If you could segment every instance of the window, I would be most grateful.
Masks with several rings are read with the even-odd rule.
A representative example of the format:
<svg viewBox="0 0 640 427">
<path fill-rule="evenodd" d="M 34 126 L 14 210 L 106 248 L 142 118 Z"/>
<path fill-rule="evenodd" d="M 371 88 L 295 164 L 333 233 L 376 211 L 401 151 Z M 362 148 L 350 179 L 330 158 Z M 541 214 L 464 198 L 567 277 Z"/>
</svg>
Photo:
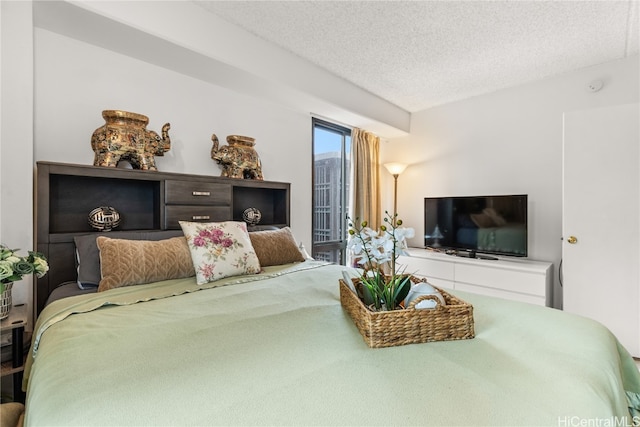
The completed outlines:
<svg viewBox="0 0 640 427">
<path fill-rule="evenodd" d="M 346 220 L 348 205 L 350 166 L 349 156 L 350 152 L 351 132 L 347 128 L 317 119 L 313 119 L 313 218 L 312 223 L 313 231 L 312 256 L 316 259 L 342 264 L 346 263 L 344 255 L 347 235 Z"/>
</svg>

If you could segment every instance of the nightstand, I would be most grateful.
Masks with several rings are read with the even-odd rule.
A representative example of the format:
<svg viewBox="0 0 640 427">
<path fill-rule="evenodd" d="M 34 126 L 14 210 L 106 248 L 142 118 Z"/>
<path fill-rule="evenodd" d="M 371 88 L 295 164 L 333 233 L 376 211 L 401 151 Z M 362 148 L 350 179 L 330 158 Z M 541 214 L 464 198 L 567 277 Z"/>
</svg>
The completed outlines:
<svg viewBox="0 0 640 427">
<path fill-rule="evenodd" d="M 11 311 L 8 317 L 0 321 L 0 325 L 1 333 L 4 334 L 11 330 L 11 342 L 12 360 L 1 364 L 0 373 L 2 377 L 9 375 L 13 375 L 13 397 L 14 401 L 24 403 L 25 395 L 21 388 L 24 368 L 24 330 L 27 325 L 28 313 L 27 304 L 20 304 L 12 307 Z"/>
</svg>

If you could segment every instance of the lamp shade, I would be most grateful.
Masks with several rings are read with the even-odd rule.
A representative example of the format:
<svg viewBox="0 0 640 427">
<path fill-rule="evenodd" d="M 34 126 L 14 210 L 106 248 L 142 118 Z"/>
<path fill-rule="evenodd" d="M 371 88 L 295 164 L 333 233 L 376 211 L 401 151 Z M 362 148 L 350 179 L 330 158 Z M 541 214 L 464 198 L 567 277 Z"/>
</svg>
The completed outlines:
<svg viewBox="0 0 640 427">
<path fill-rule="evenodd" d="M 393 175 L 399 175 L 406 169 L 407 165 L 402 163 L 385 163 L 384 165 L 387 170 Z"/>
</svg>

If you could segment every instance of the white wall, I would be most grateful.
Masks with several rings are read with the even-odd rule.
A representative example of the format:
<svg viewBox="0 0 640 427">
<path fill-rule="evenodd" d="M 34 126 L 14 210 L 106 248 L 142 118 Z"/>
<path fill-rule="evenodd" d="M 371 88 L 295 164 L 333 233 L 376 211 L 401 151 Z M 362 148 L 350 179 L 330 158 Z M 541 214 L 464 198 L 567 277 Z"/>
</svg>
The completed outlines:
<svg viewBox="0 0 640 427">
<path fill-rule="evenodd" d="M 193 2 L 183 1 L 114 1 L 76 0 L 35 2 L 33 7 L 35 26 L 125 54 L 135 58 L 243 93 L 269 100 L 299 111 L 306 111 L 393 137 L 406 135 L 409 129 L 410 113 L 330 73 L 321 67 L 311 63 L 234 25 L 207 11 Z"/>
<path fill-rule="evenodd" d="M 141 113 L 151 118 L 148 129 L 159 131 L 164 122 L 171 122 L 172 149 L 162 157 L 156 157 L 157 169 L 168 172 L 177 172 L 219 176 L 222 169 L 210 158 L 211 134 L 216 133 L 222 142 L 230 133 L 256 137 L 256 149 L 262 160 L 265 180 L 292 182 L 291 203 L 292 207 L 291 226 L 296 237 L 310 247 L 311 213 L 311 173 L 310 169 L 311 149 L 311 115 L 291 110 L 141 61 L 51 32 L 35 28 L 35 114 L 34 125 L 35 159 L 80 164 L 94 164 L 90 141 L 93 131 L 104 123 L 100 113 L 106 109 L 117 109 Z"/>
<path fill-rule="evenodd" d="M 30 2 L 14 2 L 0 1 L 0 25 L 1 53 L 0 106 L 1 110 L 0 131 L 0 241 L 10 247 L 21 249 L 20 254 L 24 255 L 33 248 L 33 226 L 32 222 L 33 202 L 33 100 L 33 38 L 31 26 L 32 16 L 32 6 Z M 31 300 L 32 278 L 27 276 L 13 287 L 13 296 L 15 302 L 22 303 Z"/>
<path fill-rule="evenodd" d="M 416 237 L 411 243 L 416 246 L 423 246 L 423 198 L 429 196 L 454 196 L 521 193 L 529 195 L 529 258 L 554 262 L 556 287 L 554 306 L 560 306 L 561 292 L 557 283 L 559 262 L 561 258 L 562 212 L 562 112 L 639 101 L 639 78 L 638 55 L 627 59 L 616 61 L 427 110 L 413 114 L 410 136 L 391 140 L 382 144 L 381 162 L 400 161 L 410 165 L 398 180 L 398 211 L 406 224 L 416 229 Z M 387 179 L 385 189 L 387 209 L 391 210 L 393 193 L 392 178 L 385 172 Z M 597 93 L 587 92 L 586 85 L 595 79 L 602 79 L 605 87 Z"/>
</svg>

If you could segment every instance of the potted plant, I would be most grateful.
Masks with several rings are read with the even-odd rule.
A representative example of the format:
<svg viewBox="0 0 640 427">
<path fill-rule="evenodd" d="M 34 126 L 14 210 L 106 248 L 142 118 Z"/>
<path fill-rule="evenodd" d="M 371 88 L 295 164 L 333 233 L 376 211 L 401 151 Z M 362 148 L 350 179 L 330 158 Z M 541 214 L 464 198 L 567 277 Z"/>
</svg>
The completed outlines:
<svg viewBox="0 0 640 427">
<path fill-rule="evenodd" d="M 35 274 L 39 278 L 43 277 L 47 272 L 49 268 L 47 261 L 43 254 L 33 251 L 29 251 L 27 256 L 21 256 L 17 255 L 18 249 L 11 249 L 3 244 L 0 247 L 0 319 L 8 317 L 12 304 L 11 291 L 14 281 L 18 281 L 22 279 L 24 275 Z"/>
<path fill-rule="evenodd" d="M 396 269 L 396 261 L 399 256 L 405 253 L 406 239 L 414 236 L 414 229 L 402 227 L 403 221 L 397 218 L 397 214 L 391 215 L 385 211 L 384 224 L 377 230 L 369 229 L 367 221 L 353 223 L 348 217 L 350 238 L 347 247 L 357 263 L 363 270 L 357 281 L 362 287 L 361 297 L 373 311 L 390 311 L 398 309 L 409 292 L 411 285 L 410 275 Z"/>
<path fill-rule="evenodd" d="M 350 236 L 348 247 L 358 266 L 362 267 L 357 278 L 349 278 L 347 271 L 343 272 L 344 280 L 339 279 L 340 303 L 349 315 L 368 346 L 374 348 L 438 341 L 469 339 L 474 337 L 473 306 L 441 289 L 432 287 L 437 292 L 420 294 L 404 308 L 402 303 L 414 284 L 416 288 L 423 284 L 427 284 L 426 279 L 421 279 L 396 269 L 396 258 L 405 253 L 406 239 L 414 235 L 413 229 L 402 227 L 402 220 L 386 212 L 384 223 L 379 230 L 369 229 L 367 222 L 355 223 L 349 220 Z M 427 307 L 418 307 L 423 302 L 430 303 Z"/>
</svg>

